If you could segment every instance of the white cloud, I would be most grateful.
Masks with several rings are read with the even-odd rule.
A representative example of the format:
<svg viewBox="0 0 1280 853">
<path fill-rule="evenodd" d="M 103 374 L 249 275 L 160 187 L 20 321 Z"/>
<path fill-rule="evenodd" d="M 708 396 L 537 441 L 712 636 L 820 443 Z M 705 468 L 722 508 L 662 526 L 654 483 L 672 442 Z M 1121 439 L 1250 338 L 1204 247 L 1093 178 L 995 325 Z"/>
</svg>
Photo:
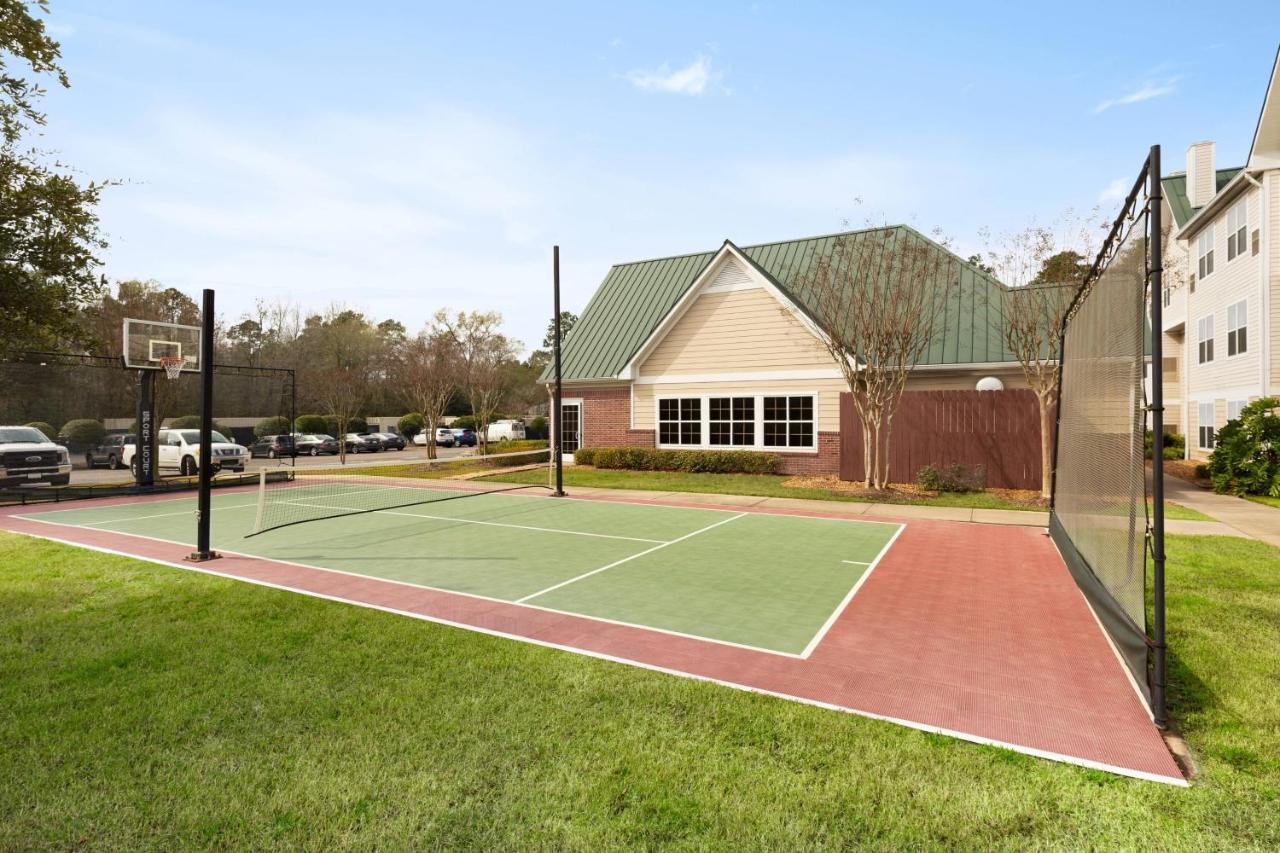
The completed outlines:
<svg viewBox="0 0 1280 853">
<path fill-rule="evenodd" d="M 1126 198 L 1130 185 L 1124 178 L 1116 178 L 1110 182 L 1102 192 L 1098 195 L 1098 203 L 1103 205 L 1111 203 L 1119 202 Z"/>
<path fill-rule="evenodd" d="M 722 77 L 721 73 L 712 71 L 710 58 L 700 54 L 690 65 L 672 71 L 666 63 L 655 71 L 634 70 L 627 73 L 625 78 L 641 91 L 664 92 L 691 95 L 704 95 L 710 86 L 719 82 Z"/>
<path fill-rule="evenodd" d="M 1114 107 L 1133 104 L 1172 94 L 1176 91 L 1176 84 L 1179 78 L 1173 77 L 1159 83 L 1148 82 L 1132 92 L 1121 97 L 1102 101 L 1095 108 L 1094 113 L 1099 114 Z"/>
</svg>

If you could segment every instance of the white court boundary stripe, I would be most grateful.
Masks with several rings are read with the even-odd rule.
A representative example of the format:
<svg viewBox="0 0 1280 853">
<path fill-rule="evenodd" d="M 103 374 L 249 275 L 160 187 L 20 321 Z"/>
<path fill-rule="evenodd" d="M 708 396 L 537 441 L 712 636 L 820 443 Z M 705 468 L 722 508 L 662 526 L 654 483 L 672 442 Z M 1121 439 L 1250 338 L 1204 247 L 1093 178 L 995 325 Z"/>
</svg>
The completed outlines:
<svg viewBox="0 0 1280 853">
<path fill-rule="evenodd" d="M 1032 747 L 1019 745 L 957 730 L 841 706 L 826 702 L 733 682 L 585 649 L 381 605 L 353 600 L 260 580 L 225 574 L 193 564 L 182 564 L 33 533 L 10 531 L 16 534 L 169 567 L 299 594 L 328 601 L 405 616 L 423 621 L 656 672 L 844 713 L 942 735 L 981 745 L 992 746 L 1031 756 L 1132 778 L 1186 788 L 1190 786 L 1186 779 L 1161 775 Z"/>
<path fill-rule="evenodd" d="M 896 542 L 898 538 L 906 528 L 906 524 L 900 524 L 895 532 L 885 544 L 835 610 L 828 618 L 803 651 L 800 656 L 806 659 L 814 652 L 818 645 L 834 625 L 885 555 Z"/>
<path fill-rule="evenodd" d="M 372 514 L 389 515 L 430 520 L 438 520 L 480 525 L 571 535 L 649 543 L 670 544 L 662 540 L 552 528 L 443 516 L 439 516 L 390 510 L 353 510 L 351 514 Z M 346 509 L 343 507 L 336 507 L 292 501 L 288 501 L 288 505 L 326 509 Z"/>
<path fill-rule="evenodd" d="M 159 518 L 194 514 L 197 509 L 190 509 L 181 511 L 142 516 L 116 518 L 98 521 L 77 522 L 79 526 L 89 527 L 107 524 L 131 522 Z M 223 510 L 238 509 L 255 506 L 255 504 L 236 505 L 216 507 L 219 511 Z M 31 519 L 30 515 L 16 516 L 26 519 Z M 92 509 L 91 506 L 84 509 Z"/>
<path fill-rule="evenodd" d="M 532 599 L 639 558 L 653 553 L 669 546 L 683 541 L 744 517 L 748 513 L 740 513 L 731 517 L 714 523 L 674 539 L 592 570 L 553 585 L 519 599 L 514 603 L 523 604 Z"/>
<path fill-rule="evenodd" d="M 592 621 L 632 628 L 771 655 L 795 659 L 801 659 L 798 654 L 699 635 L 688 634 L 669 629 L 558 609 L 480 594 L 354 572 L 345 570 L 218 548 L 220 553 L 248 559 L 280 564 L 310 570 L 342 575 L 356 578 L 469 598 L 498 604 L 515 606 Z M 189 543 L 120 530 L 104 530 L 111 534 L 184 547 L 192 547 Z M 74 529 L 87 529 L 100 530 L 100 528 L 83 528 L 79 525 L 36 518 L 31 516 L 15 515 L 11 517 L 26 521 Z M 74 546 L 80 544 L 73 541 L 54 539 Z M 135 557 L 126 552 L 107 551 Z M 167 565 L 172 565 L 164 561 L 155 561 Z M 52 538 L 23 533 L 41 538 Z M 145 560 L 150 558 L 136 557 Z"/>
</svg>

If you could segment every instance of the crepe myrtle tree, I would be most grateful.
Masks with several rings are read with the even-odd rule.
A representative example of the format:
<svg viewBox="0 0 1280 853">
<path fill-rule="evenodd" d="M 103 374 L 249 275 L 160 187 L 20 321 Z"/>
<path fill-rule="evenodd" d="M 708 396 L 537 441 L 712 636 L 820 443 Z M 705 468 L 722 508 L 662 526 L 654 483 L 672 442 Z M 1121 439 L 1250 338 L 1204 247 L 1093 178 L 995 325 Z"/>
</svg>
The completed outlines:
<svg viewBox="0 0 1280 853">
<path fill-rule="evenodd" d="M 382 342 L 378 328 L 361 313 L 335 305 L 324 314 L 308 317 L 298 341 L 305 365 L 300 380 L 310 400 L 317 404 L 336 424 L 340 462 L 346 464 L 345 434 L 367 404 L 375 384 L 377 368 Z"/>
<path fill-rule="evenodd" d="M 1008 354 L 1019 363 L 1026 384 L 1036 395 L 1040 422 L 1041 468 L 1041 497 L 1049 499 L 1052 486 L 1052 447 L 1054 423 L 1060 379 L 1060 344 L 1066 322 L 1066 311 L 1089 272 L 1103 224 L 1097 209 L 1081 217 L 1068 209 L 1051 226 L 1033 224 L 993 239 L 989 232 L 982 233 L 987 249 L 979 259 L 983 271 L 993 273 L 1006 284 L 990 291 L 1000 303 L 989 314 Z"/>
<path fill-rule="evenodd" d="M 448 405 L 460 388 L 462 377 L 462 360 L 458 340 L 455 336 L 446 313 L 440 310 L 416 336 L 405 338 L 396 348 L 390 370 L 391 383 L 407 408 L 422 415 L 428 458 L 437 458 L 435 435 Z"/>
<path fill-rule="evenodd" d="M 451 316 L 442 312 L 438 317 L 455 341 L 461 369 L 460 387 L 468 401 L 476 422 L 477 443 L 481 454 L 487 453 L 487 431 L 489 424 L 506 401 L 512 378 L 510 364 L 516 360 L 520 347 L 518 343 L 502 334 L 500 330 L 502 319 L 498 312 L 463 311 Z"/>
<path fill-rule="evenodd" d="M 959 263 L 936 243 L 908 227 L 870 228 L 836 238 L 829 252 L 816 259 L 794 285 L 798 292 L 805 293 L 829 354 L 841 370 L 850 391 L 862 431 L 864 454 L 864 487 L 884 490 L 888 484 L 892 422 L 908 375 L 934 338 L 950 284 Z"/>
</svg>

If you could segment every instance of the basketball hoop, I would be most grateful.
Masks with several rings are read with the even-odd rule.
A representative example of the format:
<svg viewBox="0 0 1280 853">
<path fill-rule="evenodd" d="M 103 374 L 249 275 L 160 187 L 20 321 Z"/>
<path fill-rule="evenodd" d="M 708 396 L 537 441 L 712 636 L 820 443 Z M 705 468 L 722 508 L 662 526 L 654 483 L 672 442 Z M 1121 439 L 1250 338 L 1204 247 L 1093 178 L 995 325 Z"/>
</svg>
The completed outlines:
<svg viewBox="0 0 1280 853">
<path fill-rule="evenodd" d="M 159 363 L 164 370 L 168 379 L 172 380 L 178 378 L 185 363 L 185 359 L 180 356 L 163 356 L 158 359 Z"/>
</svg>

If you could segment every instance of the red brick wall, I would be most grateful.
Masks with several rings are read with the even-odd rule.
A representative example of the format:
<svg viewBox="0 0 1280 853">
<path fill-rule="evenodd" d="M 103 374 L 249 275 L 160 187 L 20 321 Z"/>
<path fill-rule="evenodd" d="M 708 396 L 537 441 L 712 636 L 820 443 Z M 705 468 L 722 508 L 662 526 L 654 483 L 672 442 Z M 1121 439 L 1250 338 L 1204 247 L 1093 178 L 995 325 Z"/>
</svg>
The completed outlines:
<svg viewBox="0 0 1280 853">
<path fill-rule="evenodd" d="M 624 446 L 633 447 L 652 447 L 657 444 L 654 430 L 634 430 L 630 428 L 630 389 L 626 386 L 601 387 L 583 386 L 565 386 L 563 393 L 564 398 L 580 398 L 583 402 L 582 420 L 583 424 L 582 446 L 587 448 Z M 838 432 L 818 432 L 818 453 L 777 453 L 783 460 L 782 471 L 789 474 L 819 475 L 836 474 L 839 470 L 840 438 Z"/>
<path fill-rule="evenodd" d="M 563 398 L 580 398 L 582 402 L 582 446 L 587 448 L 626 446 L 655 446 L 655 435 L 652 430 L 630 430 L 630 386 L 595 387 L 566 385 L 563 390 Z"/>
</svg>

